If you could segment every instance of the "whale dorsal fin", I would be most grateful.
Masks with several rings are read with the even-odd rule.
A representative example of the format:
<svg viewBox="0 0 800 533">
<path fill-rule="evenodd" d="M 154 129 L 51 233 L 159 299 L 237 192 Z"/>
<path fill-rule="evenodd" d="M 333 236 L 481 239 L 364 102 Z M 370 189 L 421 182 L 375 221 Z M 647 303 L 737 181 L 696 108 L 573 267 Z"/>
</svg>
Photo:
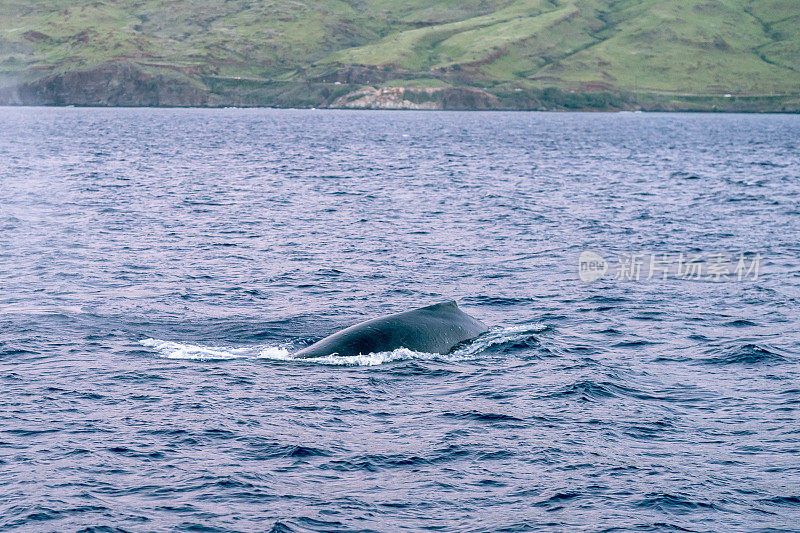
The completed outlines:
<svg viewBox="0 0 800 533">
<path fill-rule="evenodd" d="M 459 309 L 458 308 L 457 304 L 454 299 L 449 301 L 434 304 L 421 308 L 425 310 L 439 310 L 449 308 Z"/>
</svg>

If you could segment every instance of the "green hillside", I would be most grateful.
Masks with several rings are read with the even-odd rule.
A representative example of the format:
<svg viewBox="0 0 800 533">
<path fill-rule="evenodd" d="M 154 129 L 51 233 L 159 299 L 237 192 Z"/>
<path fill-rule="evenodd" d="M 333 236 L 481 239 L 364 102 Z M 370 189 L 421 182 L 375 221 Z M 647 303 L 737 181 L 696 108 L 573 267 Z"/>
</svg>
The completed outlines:
<svg viewBox="0 0 800 533">
<path fill-rule="evenodd" d="M 710 0 L 703 2 L 676 0 L 449 0 L 393 2 L 386 0 L 276 0 L 95 1 L 81 0 L 6 0 L 0 4 L 0 103 L 131 105 L 308 105 L 349 107 L 664 108 L 797 110 L 800 106 L 800 3 L 796 0 Z"/>
</svg>

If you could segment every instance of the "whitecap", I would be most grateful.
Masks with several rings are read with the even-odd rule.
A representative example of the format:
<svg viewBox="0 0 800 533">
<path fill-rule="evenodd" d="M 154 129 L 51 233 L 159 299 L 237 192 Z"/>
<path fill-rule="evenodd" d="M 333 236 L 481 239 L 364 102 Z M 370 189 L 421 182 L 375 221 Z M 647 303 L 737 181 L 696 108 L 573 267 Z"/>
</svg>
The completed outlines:
<svg viewBox="0 0 800 533">
<path fill-rule="evenodd" d="M 260 358 L 270 359 L 294 361 L 310 364 L 317 364 L 335 366 L 374 366 L 395 361 L 413 359 L 433 359 L 441 356 L 434 354 L 418 352 L 405 348 L 399 348 L 392 351 L 372 353 L 364 355 L 346 356 L 341 356 L 334 354 L 322 357 L 306 358 L 293 358 L 285 348 L 280 352 L 272 352 L 276 349 L 267 349 L 262 351 Z"/>
<path fill-rule="evenodd" d="M 42 306 L 22 304 L 13 304 L 0 307 L 0 315 L 13 315 L 17 314 L 22 315 L 49 315 L 62 314 L 66 315 L 73 314 L 82 314 L 85 310 L 80 306 Z"/>
<path fill-rule="evenodd" d="M 523 341 L 529 339 L 534 335 L 547 330 L 547 326 L 542 323 L 513 326 L 500 328 L 494 328 L 470 342 L 450 353 L 449 355 L 464 358 L 478 354 L 493 346 L 510 343 Z"/>
<path fill-rule="evenodd" d="M 286 347 L 280 346 L 269 346 L 262 349 L 259 353 L 258 357 L 260 358 L 278 360 L 292 360 L 290 352 Z"/>
<path fill-rule="evenodd" d="M 226 360 L 246 357 L 246 349 L 228 349 L 220 347 L 207 347 L 170 341 L 149 338 L 139 341 L 144 346 L 154 348 L 162 357 L 173 359 L 219 360 Z"/>
</svg>

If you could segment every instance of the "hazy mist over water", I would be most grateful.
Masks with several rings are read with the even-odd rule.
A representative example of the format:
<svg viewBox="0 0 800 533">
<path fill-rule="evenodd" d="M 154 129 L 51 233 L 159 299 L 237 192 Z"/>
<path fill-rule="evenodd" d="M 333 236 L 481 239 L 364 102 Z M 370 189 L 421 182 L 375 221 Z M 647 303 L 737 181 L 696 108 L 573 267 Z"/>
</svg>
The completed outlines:
<svg viewBox="0 0 800 533">
<path fill-rule="evenodd" d="M 0 530 L 199 531 L 599 530 L 795 531 L 800 517 L 800 260 L 800 115 L 764 115 L 417 112 L 209 109 L 0 108 Z M 488 334 L 446 356 L 401 350 L 349 358 L 294 361 L 291 352 L 356 321 L 450 299 L 492 327 Z M 649 273 L 650 254 L 662 255 L 676 270 L 679 257 L 699 257 L 703 275 Z M 610 263 L 606 276 L 588 283 L 579 280 L 578 257 L 590 250 Z M 732 257 L 726 276 L 709 275 L 716 254 Z M 734 269 L 741 254 L 760 270 L 740 277 Z"/>
</svg>

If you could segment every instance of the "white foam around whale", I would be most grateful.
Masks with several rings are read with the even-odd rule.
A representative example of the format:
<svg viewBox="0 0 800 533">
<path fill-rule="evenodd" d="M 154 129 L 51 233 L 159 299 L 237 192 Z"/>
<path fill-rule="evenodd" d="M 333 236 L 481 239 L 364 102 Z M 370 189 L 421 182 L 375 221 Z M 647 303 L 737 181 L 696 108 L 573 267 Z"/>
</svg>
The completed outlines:
<svg viewBox="0 0 800 533">
<path fill-rule="evenodd" d="M 315 358 L 294 359 L 289 348 L 285 346 L 273 346 L 242 348 L 230 348 L 205 346 L 154 339 L 143 339 L 140 344 L 153 349 L 162 357 L 173 359 L 226 360 L 244 358 L 255 358 L 282 361 L 292 361 L 302 364 L 316 364 L 338 366 L 374 366 L 392 362 L 415 359 L 420 360 L 455 361 L 474 359 L 491 346 L 525 340 L 547 328 L 543 323 L 534 324 L 492 329 L 471 342 L 448 354 L 438 354 L 418 352 L 405 348 L 400 348 L 395 350 L 354 356 L 344 356 L 332 355 Z"/>
<path fill-rule="evenodd" d="M 163 357 L 171 359 L 223 360 L 233 359 L 247 357 L 248 350 L 217 347 L 210 347 L 149 338 L 139 341 L 144 346 L 152 348 Z"/>
</svg>

